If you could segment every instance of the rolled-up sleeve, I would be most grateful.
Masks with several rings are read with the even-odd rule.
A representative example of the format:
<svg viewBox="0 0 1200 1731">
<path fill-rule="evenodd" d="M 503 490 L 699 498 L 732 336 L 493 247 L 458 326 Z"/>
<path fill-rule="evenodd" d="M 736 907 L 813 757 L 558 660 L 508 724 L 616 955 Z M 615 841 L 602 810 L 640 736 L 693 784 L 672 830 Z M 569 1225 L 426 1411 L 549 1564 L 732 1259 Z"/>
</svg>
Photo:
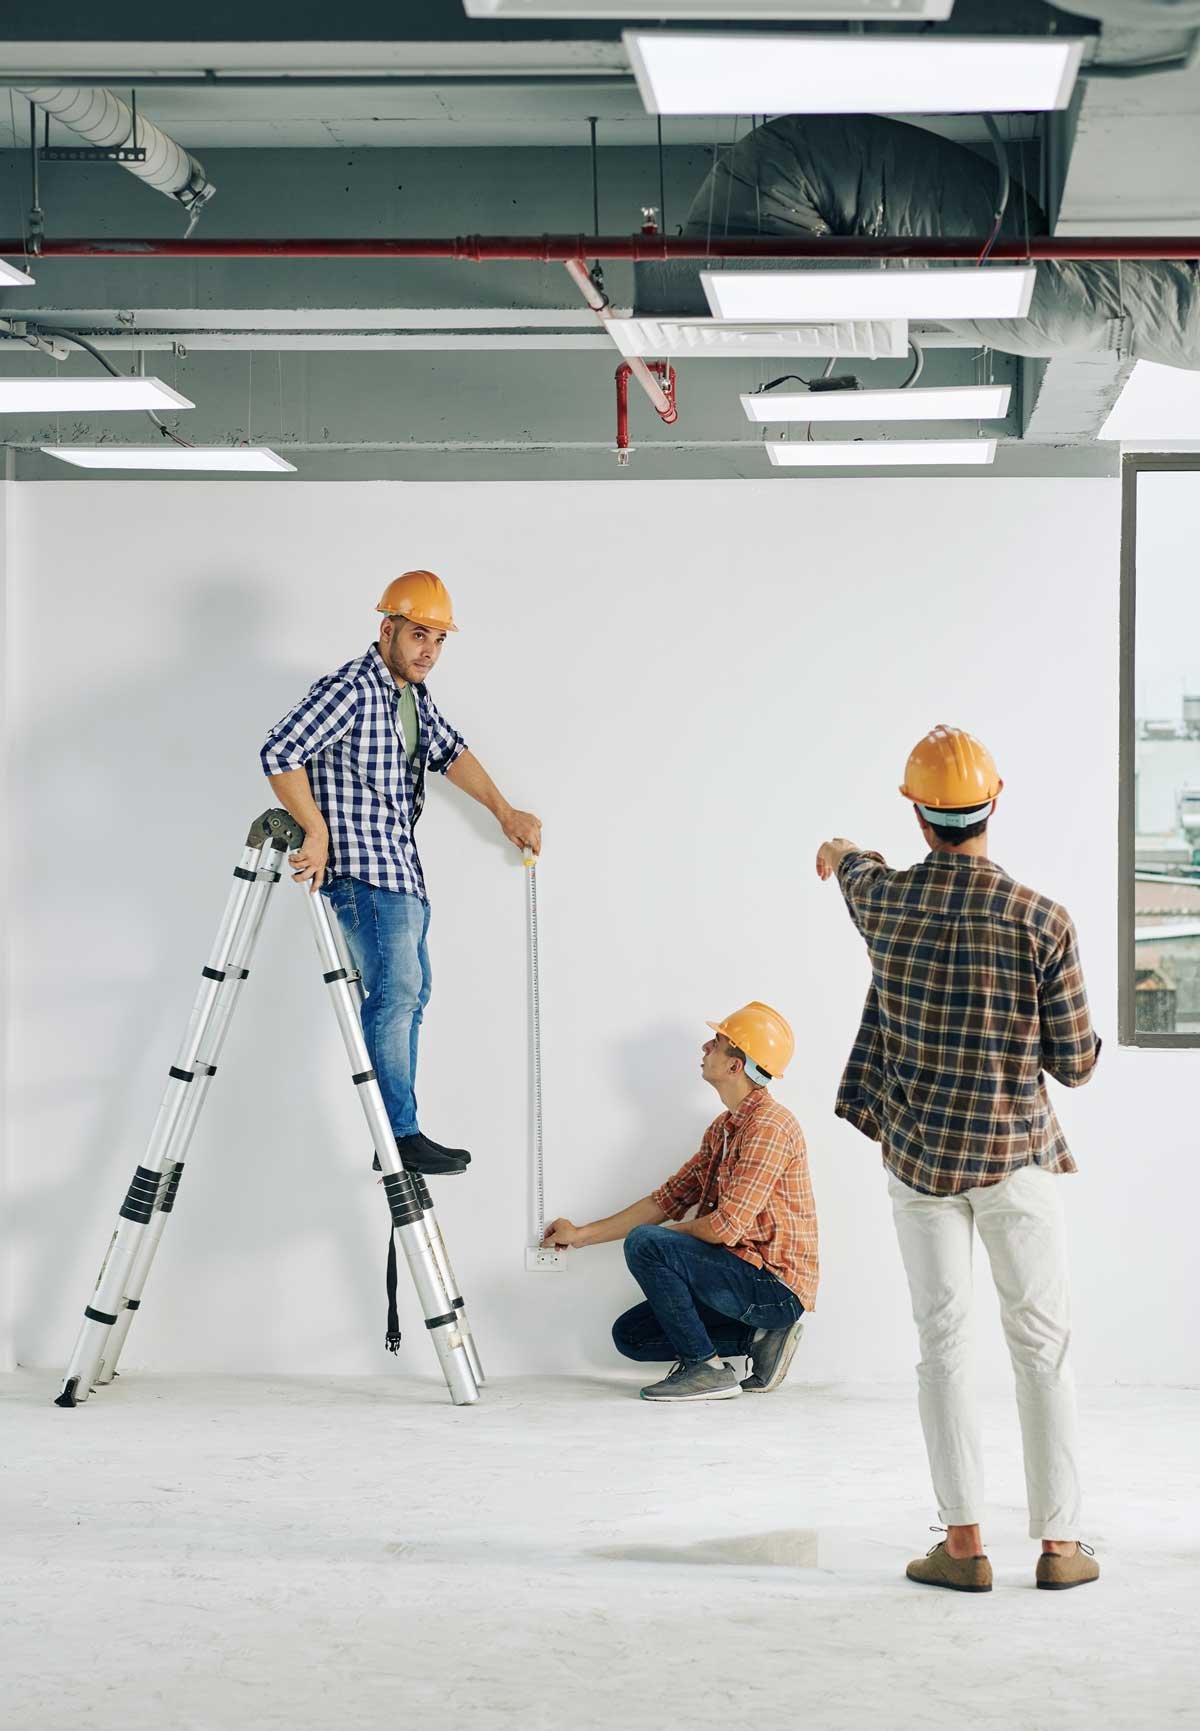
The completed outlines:
<svg viewBox="0 0 1200 1731">
<path fill-rule="evenodd" d="M 774 1125 L 753 1125 L 747 1131 L 739 1148 L 736 1168 L 729 1183 L 723 1185 L 718 1205 L 705 1219 L 722 1243 L 733 1246 L 746 1238 L 756 1219 L 767 1209 L 771 1196 L 785 1169 L 803 1150 L 803 1145 L 797 1146 L 795 1138 Z"/>
<path fill-rule="evenodd" d="M 355 686 L 347 680 L 332 676 L 317 681 L 306 695 L 270 732 L 260 751 L 260 761 L 266 775 L 285 773 L 305 765 L 320 752 L 332 746 L 348 732 L 356 717 L 358 696 Z"/>
<path fill-rule="evenodd" d="M 1063 932 L 1043 970 L 1039 988 L 1042 1067 L 1056 1080 L 1067 1087 L 1077 1087 L 1087 1082 L 1095 1070 L 1101 1044 L 1093 1029 L 1079 955 L 1077 936 L 1072 922 L 1067 917 Z"/>
<path fill-rule="evenodd" d="M 431 770 L 444 774 L 468 748 L 465 739 L 445 720 L 430 697 L 428 701 L 428 723 L 431 742 L 426 766 Z"/>
<path fill-rule="evenodd" d="M 670 1220 L 681 1221 L 690 1209 L 698 1203 L 703 1192 L 703 1174 L 710 1157 L 704 1146 L 692 1158 L 659 1188 L 651 1193 L 651 1199 Z"/>
</svg>

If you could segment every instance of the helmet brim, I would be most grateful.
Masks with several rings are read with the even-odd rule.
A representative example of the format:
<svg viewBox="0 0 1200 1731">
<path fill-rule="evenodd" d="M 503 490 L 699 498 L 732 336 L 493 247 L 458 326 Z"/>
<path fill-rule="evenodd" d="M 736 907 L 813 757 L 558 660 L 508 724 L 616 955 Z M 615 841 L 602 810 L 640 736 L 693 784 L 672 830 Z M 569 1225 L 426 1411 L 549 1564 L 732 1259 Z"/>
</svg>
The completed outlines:
<svg viewBox="0 0 1200 1731">
<path fill-rule="evenodd" d="M 378 604 L 375 610 L 388 618 L 400 618 L 419 626 L 432 630 L 457 633 L 458 629 L 454 622 L 437 621 L 424 617 L 420 617 L 414 614 L 405 614 L 393 613 Z"/>
</svg>

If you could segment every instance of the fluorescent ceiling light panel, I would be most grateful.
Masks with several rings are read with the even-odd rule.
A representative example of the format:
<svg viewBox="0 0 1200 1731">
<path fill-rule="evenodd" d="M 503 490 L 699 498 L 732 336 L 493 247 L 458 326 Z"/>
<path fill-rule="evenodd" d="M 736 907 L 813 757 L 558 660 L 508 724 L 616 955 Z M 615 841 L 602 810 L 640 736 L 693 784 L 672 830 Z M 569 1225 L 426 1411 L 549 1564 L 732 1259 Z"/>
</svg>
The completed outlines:
<svg viewBox="0 0 1200 1731">
<path fill-rule="evenodd" d="M 770 443 L 765 446 L 772 464 L 787 467 L 807 467 L 946 466 L 991 464 L 994 460 L 996 440 L 957 440 L 902 441 L 898 440 L 872 441 Z"/>
<path fill-rule="evenodd" d="M 902 319 L 802 325 L 781 329 L 758 324 L 739 326 L 712 320 L 631 318 L 606 320 L 604 325 L 622 355 L 631 357 L 746 358 L 818 358 L 903 359 L 908 353 L 908 326 Z"/>
<path fill-rule="evenodd" d="M 464 0 L 465 13 L 471 18 L 628 20 L 642 18 L 728 21 L 736 8 L 736 21 L 761 20 L 830 20 L 943 21 L 949 18 L 955 0 L 739 0 L 628 0 Z"/>
<path fill-rule="evenodd" d="M 121 445 L 66 445 L 41 447 L 43 453 L 82 468 L 101 470 L 263 472 L 296 472 L 294 466 L 267 447 L 185 447 L 166 442 L 147 446 Z"/>
<path fill-rule="evenodd" d="M 955 419 L 998 419 L 1007 416 L 1011 393 L 1010 386 L 962 386 L 875 390 L 850 389 L 817 391 L 744 393 L 740 399 L 748 419 L 757 422 L 868 422 L 902 420 L 940 421 Z"/>
<path fill-rule="evenodd" d="M 715 318 L 732 321 L 809 322 L 868 319 L 1017 319 L 1027 316 L 1036 276 L 1036 267 L 965 267 L 961 268 L 761 271 L 701 271 L 700 280 Z"/>
<path fill-rule="evenodd" d="M 1136 441 L 1200 441 L 1200 374 L 1139 359 L 1098 436 L 1101 440 Z"/>
<path fill-rule="evenodd" d="M 192 402 L 153 377 L 44 377 L 0 377 L 0 413 L 61 412 L 113 412 L 131 410 L 172 410 L 193 408 Z"/>
<path fill-rule="evenodd" d="M 1069 38 L 973 38 L 923 35 L 887 37 L 626 31 L 623 38 L 647 112 L 666 115 L 985 113 L 1060 109 L 1068 106 L 1080 62 L 1083 41 Z"/>
<path fill-rule="evenodd" d="M 30 274 L 0 258 L 0 287 L 32 286 L 35 280 Z"/>
</svg>

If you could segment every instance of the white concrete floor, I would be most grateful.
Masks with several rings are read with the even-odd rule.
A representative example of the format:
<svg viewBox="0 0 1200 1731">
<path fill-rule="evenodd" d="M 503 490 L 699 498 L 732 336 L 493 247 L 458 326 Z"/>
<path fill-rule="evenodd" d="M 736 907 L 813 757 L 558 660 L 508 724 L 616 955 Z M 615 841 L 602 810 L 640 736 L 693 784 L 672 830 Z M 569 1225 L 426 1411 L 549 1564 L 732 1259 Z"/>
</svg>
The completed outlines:
<svg viewBox="0 0 1200 1731">
<path fill-rule="evenodd" d="M 904 1562 L 934 1542 L 913 1395 L 907 1388 L 845 1389 L 788 1384 L 773 1396 L 667 1410 L 637 1401 L 630 1376 L 511 1380 L 489 1386 L 479 1407 L 455 1411 L 436 1385 L 391 1378 L 305 1379 L 127 1376 L 73 1413 L 53 1408 L 54 1377 L 24 1372 L 2 1378 L 0 1701 L 12 1731 L 327 1731 L 456 1727 L 796 1727 L 803 1731 L 890 1731 L 902 1727 L 1125 1728 L 1197 1724 L 1200 1546 L 1194 1472 L 1200 1456 L 1200 1392 L 1177 1390 L 1084 1392 L 1090 1527 L 1105 1572 L 1099 1585 L 1063 1595 L 1035 1592 L 1011 1401 L 987 1398 L 994 1593 L 954 1595 L 905 1583 Z"/>
</svg>

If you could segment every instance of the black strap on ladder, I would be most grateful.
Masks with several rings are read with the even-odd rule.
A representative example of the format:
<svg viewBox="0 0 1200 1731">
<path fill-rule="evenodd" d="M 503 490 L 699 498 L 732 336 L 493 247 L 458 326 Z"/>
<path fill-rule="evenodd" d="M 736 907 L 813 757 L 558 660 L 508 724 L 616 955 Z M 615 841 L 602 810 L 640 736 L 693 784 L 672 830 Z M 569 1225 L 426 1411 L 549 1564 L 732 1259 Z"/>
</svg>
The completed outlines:
<svg viewBox="0 0 1200 1731">
<path fill-rule="evenodd" d="M 397 1304 L 397 1260 L 394 1234 L 389 1232 L 386 1267 L 387 1323 L 386 1348 L 389 1352 L 398 1353 L 402 1338 L 400 1331 Z"/>
</svg>

